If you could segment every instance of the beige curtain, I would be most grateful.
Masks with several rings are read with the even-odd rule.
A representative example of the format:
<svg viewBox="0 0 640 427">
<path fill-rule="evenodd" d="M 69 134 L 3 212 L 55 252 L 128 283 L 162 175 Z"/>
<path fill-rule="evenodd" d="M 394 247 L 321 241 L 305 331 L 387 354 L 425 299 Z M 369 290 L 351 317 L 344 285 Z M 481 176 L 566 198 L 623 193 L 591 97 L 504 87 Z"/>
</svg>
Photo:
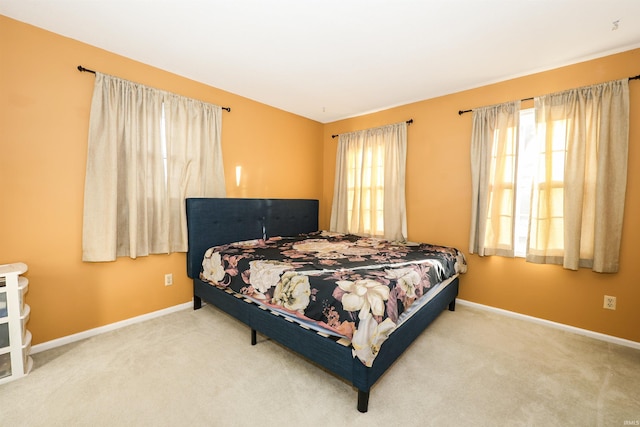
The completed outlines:
<svg viewBox="0 0 640 427">
<path fill-rule="evenodd" d="M 226 193 L 221 143 L 222 107 L 175 95 L 168 94 L 165 98 L 165 112 L 167 155 L 167 193 L 170 214 L 169 245 L 168 252 L 186 252 L 188 248 L 185 201 L 186 197 L 225 197 Z"/>
<path fill-rule="evenodd" d="M 472 193 L 471 230 L 470 234 L 469 251 L 481 255 L 491 255 L 514 256 L 514 241 L 517 159 L 520 104 L 520 100 L 498 105 L 474 109 L 472 121 L 471 159 Z"/>
<path fill-rule="evenodd" d="M 535 98 L 536 129 L 539 158 L 533 193 L 530 232 L 526 259 L 531 262 L 560 264 L 569 269 L 588 267 L 597 272 L 617 272 L 626 188 L 629 119 L 628 78 Z"/>
<path fill-rule="evenodd" d="M 405 191 L 405 177 L 407 142 L 407 123 L 404 122 L 380 127 L 339 135 L 333 203 L 331 215 L 330 230 L 339 232 L 381 237 L 391 240 L 405 240 L 407 235 Z"/>
<path fill-rule="evenodd" d="M 220 142 L 221 120 L 221 107 L 181 97 L 97 72 L 91 108 L 85 188 L 83 224 L 83 261 L 112 261 L 121 256 L 137 257 L 157 253 L 167 253 L 187 250 L 184 198 L 194 196 L 225 196 L 225 191 Z"/>
</svg>

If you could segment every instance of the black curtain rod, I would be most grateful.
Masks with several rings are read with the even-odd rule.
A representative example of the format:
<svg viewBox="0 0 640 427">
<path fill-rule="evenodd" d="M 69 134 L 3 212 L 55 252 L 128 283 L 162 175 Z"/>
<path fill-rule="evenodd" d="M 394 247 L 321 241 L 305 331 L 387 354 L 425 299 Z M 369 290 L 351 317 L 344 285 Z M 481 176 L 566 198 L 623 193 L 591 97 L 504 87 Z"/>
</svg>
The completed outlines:
<svg viewBox="0 0 640 427">
<path fill-rule="evenodd" d="M 95 74 L 97 73 L 93 70 L 88 69 L 83 67 L 84 66 L 78 65 L 77 69 L 81 72 L 87 72 Z"/>
<path fill-rule="evenodd" d="M 89 69 L 86 68 L 80 65 L 78 65 L 77 68 L 80 72 L 88 72 L 94 74 L 96 74 L 96 71 Z M 221 107 L 221 109 L 225 110 L 230 113 L 231 109 L 232 108 L 228 107 Z"/>
<path fill-rule="evenodd" d="M 406 121 L 406 124 L 409 125 L 413 123 L 413 119 L 410 119 Z M 335 138 L 339 136 L 339 134 L 334 134 L 336 135 L 331 135 L 332 138 Z"/>
<path fill-rule="evenodd" d="M 471 109 L 467 109 L 469 110 L 459 110 L 458 113 L 460 115 L 466 113 L 474 111 Z M 635 80 L 640 79 L 640 75 L 635 75 L 637 76 L 629 77 L 628 80 Z M 531 98 L 526 98 L 520 100 L 522 101 L 527 101 L 535 99 L 532 96 Z"/>
</svg>

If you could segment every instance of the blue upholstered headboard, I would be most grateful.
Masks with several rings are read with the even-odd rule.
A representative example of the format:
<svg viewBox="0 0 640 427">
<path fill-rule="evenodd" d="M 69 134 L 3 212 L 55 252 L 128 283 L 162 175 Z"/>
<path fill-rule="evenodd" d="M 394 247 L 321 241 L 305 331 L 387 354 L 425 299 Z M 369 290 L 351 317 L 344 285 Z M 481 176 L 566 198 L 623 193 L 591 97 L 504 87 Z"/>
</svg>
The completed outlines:
<svg viewBox="0 0 640 427">
<path fill-rule="evenodd" d="M 277 236 L 292 236 L 303 233 L 318 231 L 318 200 L 306 199 L 258 199 L 236 198 L 187 198 L 186 203 L 189 248 L 187 254 L 187 273 L 190 278 L 198 277 L 204 253 L 210 247 L 238 241 Z"/>
</svg>

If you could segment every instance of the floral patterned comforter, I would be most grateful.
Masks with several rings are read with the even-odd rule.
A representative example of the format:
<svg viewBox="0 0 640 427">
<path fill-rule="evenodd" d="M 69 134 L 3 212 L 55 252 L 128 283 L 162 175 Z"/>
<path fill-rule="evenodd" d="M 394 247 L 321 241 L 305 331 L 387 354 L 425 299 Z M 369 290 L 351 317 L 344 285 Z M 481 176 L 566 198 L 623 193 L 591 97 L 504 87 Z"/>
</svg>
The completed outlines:
<svg viewBox="0 0 640 427">
<path fill-rule="evenodd" d="M 433 286 L 455 275 L 466 271 L 466 263 L 463 254 L 454 248 L 421 244 L 405 244 L 378 239 L 323 231 L 294 237 L 280 237 L 233 243 L 208 249 L 205 254 L 200 279 L 222 288 L 228 288 L 263 304 L 334 332 L 349 339 L 354 353 L 366 366 L 371 366 L 383 342 L 397 326 L 400 315 Z"/>
</svg>

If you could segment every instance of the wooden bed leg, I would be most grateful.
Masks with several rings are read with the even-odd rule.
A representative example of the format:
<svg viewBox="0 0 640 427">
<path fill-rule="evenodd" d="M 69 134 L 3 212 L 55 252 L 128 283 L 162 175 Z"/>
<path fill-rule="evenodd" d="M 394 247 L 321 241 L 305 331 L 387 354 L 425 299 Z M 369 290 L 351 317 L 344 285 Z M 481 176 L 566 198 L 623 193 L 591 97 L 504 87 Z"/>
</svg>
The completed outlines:
<svg viewBox="0 0 640 427">
<path fill-rule="evenodd" d="M 197 310 L 201 308 L 202 306 L 202 302 L 201 298 L 194 295 L 193 300 L 193 306 L 194 310 Z"/>
<path fill-rule="evenodd" d="M 448 309 L 450 311 L 455 311 L 455 307 L 456 301 L 454 298 L 449 304 Z"/>
<path fill-rule="evenodd" d="M 358 390 L 358 400 L 357 407 L 358 411 L 362 413 L 366 413 L 368 410 L 368 408 L 369 392 L 367 391 Z"/>
<path fill-rule="evenodd" d="M 251 345 L 256 345 L 257 343 L 257 333 L 255 329 L 251 329 Z"/>
</svg>

